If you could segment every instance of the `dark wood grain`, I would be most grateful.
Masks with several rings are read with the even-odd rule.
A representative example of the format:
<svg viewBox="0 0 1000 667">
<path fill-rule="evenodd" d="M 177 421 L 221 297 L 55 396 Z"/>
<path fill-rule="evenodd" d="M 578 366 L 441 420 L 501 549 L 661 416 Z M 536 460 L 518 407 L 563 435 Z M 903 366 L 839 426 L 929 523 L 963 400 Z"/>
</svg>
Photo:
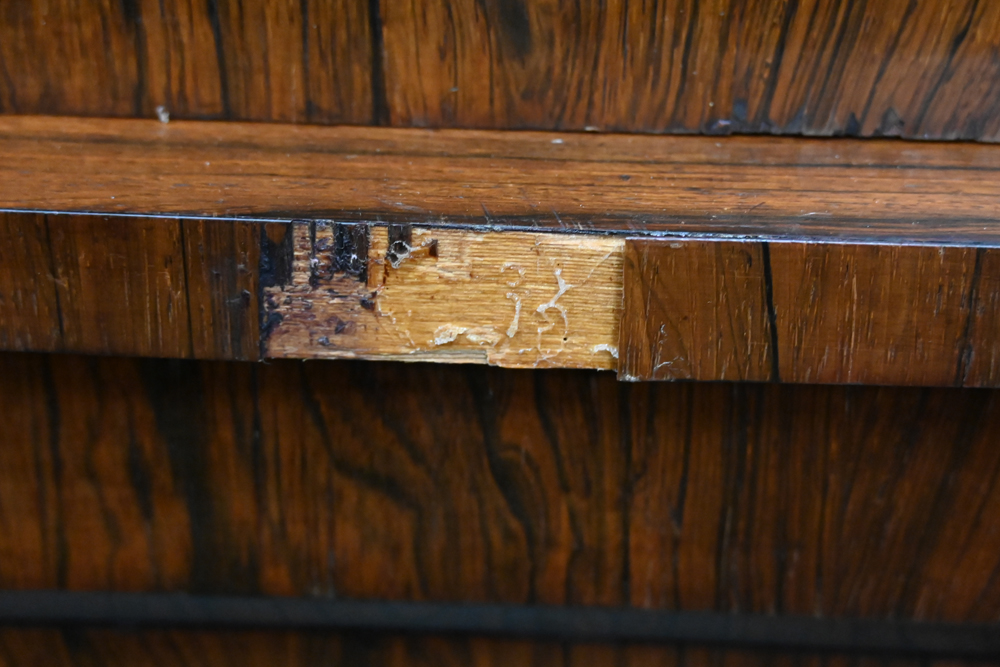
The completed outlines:
<svg viewBox="0 0 1000 667">
<path fill-rule="evenodd" d="M 899 1 L 857 4 L 843 0 L 737 1 L 657 0 L 653 2 L 574 3 L 560 0 L 537 2 L 475 2 L 471 0 L 390 2 L 382 1 L 387 99 L 393 124 L 409 125 L 727 134 L 732 132 L 996 140 L 1000 137 L 1000 94 L 992 83 L 1000 72 L 995 54 L 1000 42 L 1000 15 L 994 2 Z"/>
<path fill-rule="evenodd" d="M 44 214 L 0 214 L 0 347 L 9 350 L 56 350 L 61 345 L 62 333 L 59 322 L 61 317 L 50 250 L 50 240 Z"/>
<path fill-rule="evenodd" d="M 991 248 L 1000 242 L 1000 158 L 989 145 L 919 145 L 894 141 L 675 138 L 454 131 L 443 132 L 261 125 L 0 117 L 0 205 L 16 256 L 6 272 L 12 295 L 1 305 L 6 349 L 244 358 L 258 335 L 239 319 L 257 307 L 257 288 L 211 274 L 216 260 L 228 267 L 221 273 L 251 282 L 260 227 L 297 221 L 298 230 L 368 229 L 374 253 L 360 252 L 350 285 L 321 285 L 312 272 L 338 247 L 336 240 L 304 235 L 297 278 L 268 276 L 265 330 L 292 333 L 266 353 L 289 357 L 456 355 L 478 362 L 607 367 L 621 347 L 627 376 L 988 386 L 1000 383 L 1000 355 L 993 340 L 998 308 L 997 261 Z M 748 249 L 746 270 L 739 268 L 739 253 L 664 266 L 664 277 L 682 273 L 690 282 L 626 278 L 631 302 L 679 314 L 677 335 L 660 338 L 661 319 L 646 317 L 619 342 L 621 236 L 666 236 L 683 245 L 723 236 Z M 566 331 L 558 342 L 520 340 L 497 353 L 519 330 L 508 317 L 512 293 L 498 279 L 507 264 L 532 263 L 546 269 L 531 277 L 535 313 L 561 289 L 553 270 L 537 260 L 545 247 L 572 291 L 564 300 Z M 386 233 L 392 224 L 428 245 L 387 287 L 382 266 L 399 269 Z M 141 316 L 112 324 L 102 309 L 124 306 L 126 296 L 159 291 L 165 299 L 144 301 Z M 600 331 L 568 327 L 573 299 L 583 299 Z M 52 257 L 42 257 L 38 211 L 102 214 L 81 219 L 50 215 L 44 231 Z M 475 341 L 450 346 L 438 343 L 440 329 L 477 331 Z M 53 347 L 53 308 L 70 324 L 62 347 Z M 55 261 L 69 280 L 46 285 L 44 268 Z M 463 284 L 453 268 L 475 256 Z M 131 224 L 129 215 L 176 222 Z M 328 296 L 358 292 L 353 303 Z M 76 270 L 81 251 L 91 273 Z M 155 331 L 179 344 L 152 341 Z M 184 309 L 192 314 L 184 343 Z M 670 239 L 647 240 L 669 250 Z M 347 276 L 334 261 L 331 276 Z M 552 349 L 576 351 L 553 358 Z M 107 275 L 106 292 L 94 288 Z M 494 346 L 486 351 L 482 330 Z"/>
<path fill-rule="evenodd" d="M 940 667 L 982 664 L 973 661 L 924 659 L 909 657 L 723 649 L 687 646 L 614 645 L 524 641 L 479 637 L 415 636 L 385 634 L 282 632 L 131 631 L 127 630 L 75 628 L 10 628 L 0 631 L 0 666 L 11 667 L 90 665 L 97 667 L 128 667 L 141 664 L 155 664 L 170 667 L 272 666 L 279 663 L 291 667 L 331 666 L 360 667 L 482 666 L 528 664 L 540 667 L 589 666 L 604 667 L 701 666 L 762 667 L 766 665 L 801 665 L 805 667 L 877 667 L 887 664 L 903 667 Z"/>
<path fill-rule="evenodd" d="M 0 347 L 7 350 L 58 351 L 191 358 L 258 359 L 259 333 L 257 287 L 260 225 L 219 221 L 70 215 L 2 214 L 0 224 Z"/>
<path fill-rule="evenodd" d="M 378 599 L 624 605 L 652 608 L 873 618 L 993 622 L 1000 616 L 1000 550 L 991 518 L 1000 510 L 1000 453 L 994 442 L 1000 423 L 1000 397 L 995 390 L 876 388 L 731 384 L 617 383 L 613 375 L 578 371 L 509 371 L 479 367 L 351 362 L 274 362 L 267 365 L 8 354 L 0 357 L 0 587 L 325 596 Z"/>
<path fill-rule="evenodd" d="M 993 2 L 899 1 L 874 4 L 829 0 L 698 3 L 691 0 L 660 0 L 648 3 L 575 4 L 558 0 L 539 2 L 366 2 L 362 0 L 169 2 L 34 1 L 9 4 L 0 15 L 0 112 L 14 113 L 153 117 L 161 106 L 175 117 L 422 126 L 726 134 L 731 132 L 995 140 L 1000 138 L 995 50 L 1000 44 L 1000 17 Z"/>
<path fill-rule="evenodd" d="M 763 380 L 773 379 L 775 353 L 772 348 L 771 329 L 768 317 L 767 267 L 764 261 L 764 244 L 702 241 L 658 241 L 628 240 L 625 245 L 623 273 L 624 300 L 619 345 L 619 373 L 624 380 L 646 379 Z"/>
<path fill-rule="evenodd" d="M 684 234 L 715 233 L 775 237 L 996 244 L 1000 204 L 1000 155 L 992 146 L 921 144 L 885 140 L 839 141 L 736 137 L 723 141 L 700 137 L 647 137 L 463 131 L 432 132 L 375 128 L 332 128 L 196 122 L 162 124 L 150 121 L 0 117 L 0 209 L 276 218 L 324 218 L 346 221 L 476 225 L 491 229 L 543 227 L 574 232 L 648 233 L 666 230 Z"/>
<path fill-rule="evenodd" d="M 260 335 L 258 291 L 259 286 L 261 225 L 210 220 L 189 220 L 180 221 L 184 246 L 185 280 L 191 342 L 191 358 L 228 359 L 258 359 Z"/>
<path fill-rule="evenodd" d="M 990 248 L 685 240 L 631 240 L 626 243 L 620 373 L 630 379 L 691 379 L 955 386 L 993 386 L 998 379 L 996 329 L 1000 275 L 996 249 Z"/>
<path fill-rule="evenodd" d="M 362 0 L 195 2 L 185 0 L 112 2 L 107 0 L 49 0 L 9 3 L 0 12 L 0 112 L 156 118 L 158 107 L 175 118 L 206 118 L 329 123 L 367 123 L 372 120 L 372 47 L 368 3 Z"/>
</svg>

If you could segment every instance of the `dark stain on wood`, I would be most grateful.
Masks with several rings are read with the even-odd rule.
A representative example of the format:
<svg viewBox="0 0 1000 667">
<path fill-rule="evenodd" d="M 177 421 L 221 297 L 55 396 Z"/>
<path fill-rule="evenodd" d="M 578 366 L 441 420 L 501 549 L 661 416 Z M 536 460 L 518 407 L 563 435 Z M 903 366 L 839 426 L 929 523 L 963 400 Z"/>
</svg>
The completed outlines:
<svg viewBox="0 0 1000 667">
<path fill-rule="evenodd" d="M 269 296 L 266 292 L 269 288 L 277 289 L 291 282 L 294 256 L 291 224 L 272 223 L 260 225 L 260 263 L 258 281 L 258 302 L 260 306 L 260 328 L 259 357 L 263 358 L 269 336 L 274 328 L 279 325 L 283 319 L 281 313 L 277 311 L 278 305 L 273 296 Z"/>
<path fill-rule="evenodd" d="M 998 320 L 996 296 L 1000 283 L 995 249 L 945 246 L 908 246 L 700 240 L 631 240 L 626 242 L 625 283 L 620 372 L 629 379 L 780 380 L 792 382 L 988 386 L 997 383 L 997 342 L 980 333 Z M 731 258 L 743 253 L 762 258 L 764 270 L 753 274 Z"/>
<path fill-rule="evenodd" d="M 367 281 L 368 261 L 369 230 L 367 225 L 361 224 L 338 223 L 334 225 L 334 243 L 332 267 L 334 272 L 346 274 L 364 285 Z"/>
<path fill-rule="evenodd" d="M 398 268 L 401 262 L 410 254 L 413 245 L 412 236 L 412 226 L 404 224 L 390 224 L 387 230 L 387 239 L 388 249 L 386 253 L 386 259 L 393 268 Z"/>
<path fill-rule="evenodd" d="M 286 333 L 291 331 L 294 345 L 307 346 L 314 342 L 324 347 L 351 348 L 351 342 L 343 340 L 361 334 L 356 315 L 361 311 L 374 312 L 377 289 L 368 287 L 370 230 L 367 224 L 333 223 L 322 221 L 297 221 L 288 226 L 283 248 L 292 271 L 281 282 L 262 288 L 263 308 L 261 358 L 268 356 L 274 333 L 279 327 Z M 368 326 L 374 325 L 374 315 L 361 319 Z"/>
<path fill-rule="evenodd" d="M 291 283 L 293 267 L 293 239 L 291 231 L 291 223 L 271 223 L 260 226 L 260 266 L 259 283 L 261 287 L 275 287 Z"/>
</svg>

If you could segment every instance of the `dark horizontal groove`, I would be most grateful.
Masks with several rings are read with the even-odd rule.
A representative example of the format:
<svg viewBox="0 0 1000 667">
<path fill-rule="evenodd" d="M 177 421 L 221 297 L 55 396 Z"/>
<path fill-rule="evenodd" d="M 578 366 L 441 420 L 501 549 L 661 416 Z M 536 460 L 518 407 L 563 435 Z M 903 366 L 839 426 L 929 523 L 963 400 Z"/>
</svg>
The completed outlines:
<svg viewBox="0 0 1000 667">
<path fill-rule="evenodd" d="M 660 642 L 857 653 L 908 654 L 943 657 L 1000 658 L 1000 625 L 926 623 L 867 619 L 825 619 L 796 616 L 741 615 L 703 612 L 651 611 L 625 608 L 381 602 L 275 597 L 198 596 L 179 594 L 159 594 L 41 591 L 0 591 L 0 625 L 80 625 L 141 627 L 169 627 L 392 631 L 410 633 L 494 635 L 550 640 L 590 642 Z"/>
</svg>

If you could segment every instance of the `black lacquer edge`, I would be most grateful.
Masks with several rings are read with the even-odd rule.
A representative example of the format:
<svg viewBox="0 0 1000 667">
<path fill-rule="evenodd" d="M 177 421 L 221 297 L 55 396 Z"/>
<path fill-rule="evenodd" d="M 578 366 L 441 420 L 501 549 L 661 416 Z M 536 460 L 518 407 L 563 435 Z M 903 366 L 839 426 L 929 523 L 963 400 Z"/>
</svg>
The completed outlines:
<svg viewBox="0 0 1000 667">
<path fill-rule="evenodd" d="M 64 625 L 115 626 L 130 628 L 162 627 L 388 631 L 414 633 L 494 635 L 564 641 L 598 642 L 603 641 L 647 643 L 660 642 L 815 651 L 988 658 L 1000 658 L 1000 625 L 952 624 L 866 619 L 847 619 L 667 611 L 601 607 L 389 602 L 273 597 L 199 596 L 177 594 L 47 591 L 0 591 L 0 625 L 15 626 Z"/>
<path fill-rule="evenodd" d="M 564 213 L 558 215 L 449 215 L 425 213 L 331 209 L 317 210 L 281 210 L 233 212 L 179 211 L 164 212 L 77 210 L 54 210 L 31 207 L 0 206 L 0 214 L 26 214 L 88 216 L 181 220 L 185 219 L 287 224 L 294 222 L 379 226 L 407 226 L 424 229 L 443 229 L 474 232 L 528 232 L 628 238 L 768 241 L 773 242 L 814 242 L 851 244 L 983 247 L 1000 247 L 1000 225 L 995 217 L 936 218 L 840 217 L 835 218 L 763 217 L 717 214 L 697 216 L 663 215 L 652 216 L 645 213 Z"/>
</svg>

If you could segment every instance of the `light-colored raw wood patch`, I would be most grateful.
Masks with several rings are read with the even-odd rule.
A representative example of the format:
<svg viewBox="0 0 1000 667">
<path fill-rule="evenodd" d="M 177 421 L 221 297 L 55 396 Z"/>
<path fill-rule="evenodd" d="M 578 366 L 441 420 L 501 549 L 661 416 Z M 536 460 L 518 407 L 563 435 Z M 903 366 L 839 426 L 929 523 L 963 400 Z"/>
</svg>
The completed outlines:
<svg viewBox="0 0 1000 667">
<path fill-rule="evenodd" d="M 283 318 L 267 339 L 268 357 L 319 358 L 361 358 L 484 363 L 507 367 L 538 367 L 615 368 L 622 297 L 622 239 L 552 233 L 492 232 L 408 228 L 409 239 L 390 242 L 388 226 L 370 227 L 367 281 L 334 270 L 336 225 L 316 225 L 314 242 L 307 224 L 294 225 L 295 260 L 291 284 L 267 290 L 267 309 Z"/>
</svg>

